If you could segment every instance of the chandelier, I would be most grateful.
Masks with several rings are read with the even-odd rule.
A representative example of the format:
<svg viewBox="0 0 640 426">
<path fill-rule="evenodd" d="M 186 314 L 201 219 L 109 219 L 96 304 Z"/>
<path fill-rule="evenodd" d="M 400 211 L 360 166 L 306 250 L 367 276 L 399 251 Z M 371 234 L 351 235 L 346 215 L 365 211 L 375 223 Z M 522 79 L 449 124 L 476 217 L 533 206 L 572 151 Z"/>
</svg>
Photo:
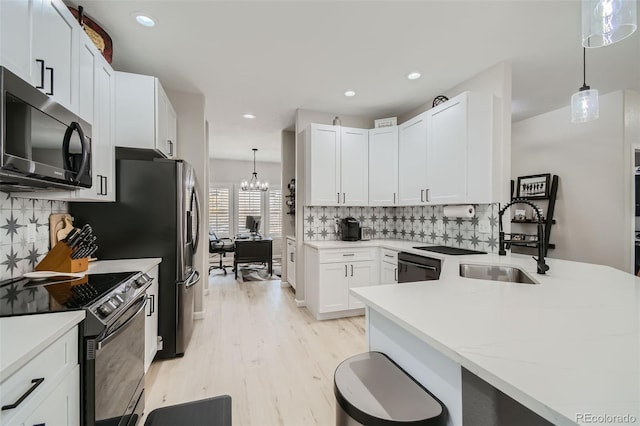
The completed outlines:
<svg viewBox="0 0 640 426">
<path fill-rule="evenodd" d="M 268 182 L 261 182 L 258 180 L 255 163 L 256 159 L 256 152 L 259 150 L 253 147 L 254 163 L 252 176 L 249 181 L 245 180 L 241 181 L 241 190 L 246 191 L 267 191 L 269 187 Z"/>
<path fill-rule="evenodd" d="M 571 123 L 582 123 L 596 120 L 599 116 L 598 90 L 589 88 L 591 87 L 586 84 L 586 49 L 583 47 L 583 86 L 579 88 L 579 91 L 573 94 L 571 98 Z"/>
</svg>

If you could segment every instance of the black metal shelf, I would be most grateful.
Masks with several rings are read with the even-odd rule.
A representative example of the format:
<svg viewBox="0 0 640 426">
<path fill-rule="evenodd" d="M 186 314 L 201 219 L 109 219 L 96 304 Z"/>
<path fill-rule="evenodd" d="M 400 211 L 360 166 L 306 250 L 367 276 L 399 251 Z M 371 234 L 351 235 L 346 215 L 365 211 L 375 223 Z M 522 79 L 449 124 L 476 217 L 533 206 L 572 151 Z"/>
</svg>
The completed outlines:
<svg viewBox="0 0 640 426">
<path fill-rule="evenodd" d="M 549 241 L 550 238 L 552 225 L 556 224 L 556 220 L 553 218 L 554 214 L 556 200 L 559 181 L 558 175 L 553 175 L 551 181 L 551 185 L 548 197 L 520 197 L 520 199 L 531 201 L 534 200 L 543 201 L 547 201 L 548 203 L 546 211 L 547 217 L 543 220 L 545 248 L 545 255 L 547 255 L 549 249 L 554 249 L 556 248 L 555 244 L 550 244 Z M 537 247 L 537 239 L 534 241 L 530 240 L 524 241 L 510 241 L 510 244 L 530 248 Z M 531 219 L 520 220 L 512 219 L 510 223 L 523 224 L 528 224 L 537 223 L 537 220 Z M 511 184 L 511 189 L 512 201 L 514 198 L 515 183 L 512 179 Z"/>
</svg>

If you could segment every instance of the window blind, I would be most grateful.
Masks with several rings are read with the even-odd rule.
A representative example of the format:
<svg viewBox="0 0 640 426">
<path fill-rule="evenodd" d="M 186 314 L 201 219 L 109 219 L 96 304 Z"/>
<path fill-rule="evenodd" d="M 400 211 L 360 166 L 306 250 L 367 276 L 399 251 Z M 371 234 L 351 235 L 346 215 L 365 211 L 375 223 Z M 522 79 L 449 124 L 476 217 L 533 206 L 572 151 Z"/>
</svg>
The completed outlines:
<svg viewBox="0 0 640 426">
<path fill-rule="evenodd" d="M 273 237 L 280 237 L 282 233 L 282 193 L 281 189 L 270 189 L 268 197 L 269 197 L 268 207 L 269 211 L 268 213 L 269 219 L 269 235 Z"/>
<path fill-rule="evenodd" d="M 238 232 L 247 232 L 246 226 L 246 217 L 250 215 L 259 216 L 262 218 L 262 191 L 243 191 L 239 190 L 237 196 L 238 194 L 238 223 L 237 221 Z M 264 221 L 261 222 L 259 232 L 264 232 Z"/>
<path fill-rule="evenodd" d="M 229 188 L 215 187 L 210 187 L 209 192 L 208 209 L 209 207 L 209 229 L 214 231 L 218 237 L 230 237 L 230 192 Z"/>
</svg>

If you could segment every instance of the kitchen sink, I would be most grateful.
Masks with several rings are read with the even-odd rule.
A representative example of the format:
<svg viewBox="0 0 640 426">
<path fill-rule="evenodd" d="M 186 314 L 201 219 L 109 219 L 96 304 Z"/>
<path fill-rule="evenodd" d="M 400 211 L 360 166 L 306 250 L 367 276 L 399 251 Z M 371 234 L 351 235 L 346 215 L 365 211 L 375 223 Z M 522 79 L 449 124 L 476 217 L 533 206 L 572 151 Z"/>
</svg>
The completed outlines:
<svg viewBox="0 0 640 426">
<path fill-rule="evenodd" d="M 539 284 L 526 273 L 519 268 L 507 266 L 489 265 L 470 264 L 460 263 L 460 276 L 468 278 L 507 282 L 526 284 Z"/>
</svg>

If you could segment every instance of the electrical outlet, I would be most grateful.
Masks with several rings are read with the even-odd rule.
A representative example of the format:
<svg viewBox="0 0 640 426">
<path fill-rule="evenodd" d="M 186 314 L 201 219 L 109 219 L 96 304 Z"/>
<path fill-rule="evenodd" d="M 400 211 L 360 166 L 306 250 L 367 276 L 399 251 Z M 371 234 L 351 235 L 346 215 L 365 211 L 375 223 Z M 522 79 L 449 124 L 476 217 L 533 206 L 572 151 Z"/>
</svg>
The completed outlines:
<svg viewBox="0 0 640 426">
<path fill-rule="evenodd" d="M 36 237 L 37 229 L 36 224 L 32 223 L 26 225 L 26 237 L 27 243 L 35 243 L 36 241 Z"/>
<path fill-rule="evenodd" d="M 481 233 L 489 233 L 491 232 L 491 228 L 489 223 L 485 221 L 480 221 L 478 225 L 478 231 Z"/>
</svg>

